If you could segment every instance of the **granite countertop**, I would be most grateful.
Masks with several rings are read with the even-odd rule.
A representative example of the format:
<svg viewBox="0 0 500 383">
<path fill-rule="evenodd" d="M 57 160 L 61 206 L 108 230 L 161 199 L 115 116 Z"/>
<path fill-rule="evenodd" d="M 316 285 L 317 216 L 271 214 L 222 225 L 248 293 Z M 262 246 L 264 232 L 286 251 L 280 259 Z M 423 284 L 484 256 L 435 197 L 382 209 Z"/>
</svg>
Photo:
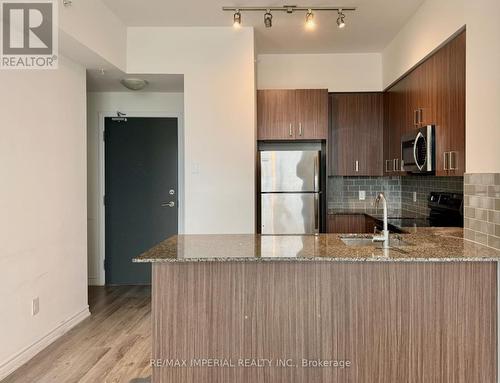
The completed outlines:
<svg viewBox="0 0 500 383">
<path fill-rule="evenodd" d="M 333 234 L 276 236 L 260 235 L 179 235 L 167 239 L 133 260 L 135 262 L 188 262 L 211 261 L 347 261 L 352 262 L 369 261 L 500 261 L 500 251 L 471 242 L 463 240 L 463 230 L 459 228 L 420 228 L 415 232 L 390 236 L 400 238 L 406 242 L 406 246 L 383 249 L 372 246 L 351 247 L 342 242 L 342 237 L 371 237 L 367 235 L 351 235 Z"/>
</svg>

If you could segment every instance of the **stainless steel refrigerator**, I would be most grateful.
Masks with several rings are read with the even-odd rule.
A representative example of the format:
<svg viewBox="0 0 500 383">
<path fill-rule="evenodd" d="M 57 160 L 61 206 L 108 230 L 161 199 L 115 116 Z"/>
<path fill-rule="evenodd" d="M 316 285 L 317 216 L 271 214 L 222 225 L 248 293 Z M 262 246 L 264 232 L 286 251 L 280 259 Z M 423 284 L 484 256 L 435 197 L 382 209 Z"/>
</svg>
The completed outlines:
<svg viewBox="0 0 500 383">
<path fill-rule="evenodd" d="M 261 192 L 261 234 L 314 234 L 319 233 L 320 221 L 320 152 L 308 150 L 300 151 L 295 150 L 291 151 L 260 151 Z"/>
</svg>

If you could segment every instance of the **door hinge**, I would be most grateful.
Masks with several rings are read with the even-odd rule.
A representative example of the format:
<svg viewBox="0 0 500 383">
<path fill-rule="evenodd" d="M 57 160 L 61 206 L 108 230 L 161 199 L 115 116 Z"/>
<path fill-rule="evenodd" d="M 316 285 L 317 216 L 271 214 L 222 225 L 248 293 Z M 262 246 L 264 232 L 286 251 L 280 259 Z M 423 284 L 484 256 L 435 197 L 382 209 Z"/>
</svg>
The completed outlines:
<svg viewBox="0 0 500 383">
<path fill-rule="evenodd" d="M 103 197 L 103 205 L 106 206 L 107 205 L 106 196 L 105 194 Z"/>
<path fill-rule="evenodd" d="M 107 268 L 107 264 L 106 259 L 104 259 L 103 264 L 103 265 L 105 272 Z"/>
<path fill-rule="evenodd" d="M 105 143 L 106 139 L 106 134 L 107 136 L 106 132 L 107 132 L 105 128 L 103 131 L 103 140 Z"/>
</svg>

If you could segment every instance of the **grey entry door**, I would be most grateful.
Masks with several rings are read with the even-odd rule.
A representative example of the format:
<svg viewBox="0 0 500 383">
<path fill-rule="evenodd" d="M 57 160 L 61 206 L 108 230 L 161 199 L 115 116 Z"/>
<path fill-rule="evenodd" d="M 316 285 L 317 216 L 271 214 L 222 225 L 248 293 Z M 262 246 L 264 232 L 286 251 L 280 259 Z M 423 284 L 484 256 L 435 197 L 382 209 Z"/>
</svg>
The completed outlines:
<svg viewBox="0 0 500 383">
<path fill-rule="evenodd" d="M 176 118 L 105 118 L 105 271 L 107 284 L 151 284 L 151 265 L 132 263 L 131 259 L 172 235 L 177 234 L 178 228 L 178 131 Z"/>
</svg>

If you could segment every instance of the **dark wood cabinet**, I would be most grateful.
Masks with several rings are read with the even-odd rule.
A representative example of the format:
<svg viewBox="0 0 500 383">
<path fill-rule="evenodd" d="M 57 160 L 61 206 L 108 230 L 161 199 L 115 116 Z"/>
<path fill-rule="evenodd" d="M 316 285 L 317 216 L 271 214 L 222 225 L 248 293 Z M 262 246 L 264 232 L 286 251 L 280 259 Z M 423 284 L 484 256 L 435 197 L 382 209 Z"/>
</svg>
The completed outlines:
<svg viewBox="0 0 500 383">
<path fill-rule="evenodd" d="M 297 139 L 327 139 L 328 133 L 328 91 L 325 89 L 304 89 L 295 91 L 296 113 L 296 129 L 295 133 Z"/>
<path fill-rule="evenodd" d="M 376 225 L 375 219 L 371 217 L 364 214 L 329 214 L 328 217 L 328 233 L 347 234 L 355 234 L 374 233 L 374 229 Z"/>
<path fill-rule="evenodd" d="M 408 78 L 404 78 L 384 93 L 384 152 L 383 169 L 384 175 L 397 175 L 401 174 L 401 166 L 402 162 L 401 155 L 401 136 L 410 130 L 415 128 L 412 124 L 412 117 L 409 111 L 410 97 L 410 87 Z"/>
<path fill-rule="evenodd" d="M 258 140 L 273 140 L 294 139 L 293 128 L 295 121 L 295 90 L 266 90 L 264 91 L 258 91 L 257 102 Z"/>
<path fill-rule="evenodd" d="M 325 89 L 302 89 L 300 90 L 258 90 L 257 95 L 257 135 L 259 140 L 326 140 L 328 135 L 328 91 Z"/>
<path fill-rule="evenodd" d="M 396 175 L 401 174 L 401 158 L 400 141 L 402 135 L 425 125 L 436 125 L 436 175 L 442 176 L 451 175 L 463 175 L 465 168 L 465 30 L 391 87 L 384 93 L 384 175 Z"/>
<path fill-rule="evenodd" d="M 330 137 L 329 141 L 330 175 L 339 176 L 377 176 L 382 175 L 383 144 L 384 140 L 383 131 L 383 93 L 335 93 L 330 95 L 329 103 L 330 117 Z"/>
</svg>

